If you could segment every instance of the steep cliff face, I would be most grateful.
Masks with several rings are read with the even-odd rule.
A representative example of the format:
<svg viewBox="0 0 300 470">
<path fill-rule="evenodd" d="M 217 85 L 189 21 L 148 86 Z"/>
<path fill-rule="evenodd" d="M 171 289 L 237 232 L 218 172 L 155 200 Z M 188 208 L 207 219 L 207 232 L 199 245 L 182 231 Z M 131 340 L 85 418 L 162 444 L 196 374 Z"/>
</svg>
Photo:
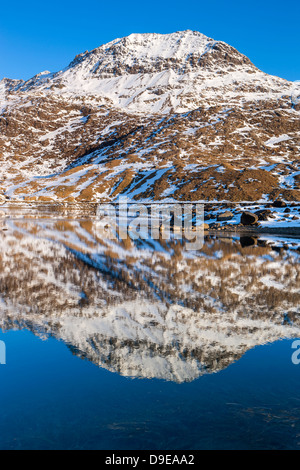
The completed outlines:
<svg viewBox="0 0 300 470">
<path fill-rule="evenodd" d="M 27 328 L 42 337 L 50 335 L 65 342 L 73 353 L 111 371 L 134 377 L 153 377 L 180 382 L 193 380 L 203 374 L 222 370 L 238 359 L 251 348 L 283 338 L 299 337 L 300 266 L 299 261 L 300 242 L 296 240 L 290 250 L 279 249 L 278 243 L 282 245 L 284 241 L 261 240 L 255 245 L 247 247 L 237 239 L 207 239 L 201 252 L 186 251 L 180 243 L 156 242 L 155 249 L 151 243 L 118 243 L 99 236 L 97 224 L 90 220 L 50 220 L 46 218 L 32 221 L 7 219 L 5 223 L 6 231 L 0 231 L 0 328 Z"/>
<path fill-rule="evenodd" d="M 185 31 L 166 35 L 152 34 L 133 34 L 77 56 L 68 67 L 57 73 L 44 72 L 25 82 L 6 79 L 0 82 L 0 137 L 1 187 L 10 197 L 29 200 L 97 201 L 110 200 L 125 192 L 129 197 L 141 199 L 166 198 L 200 200 L 229 200 L 234 201 L 284 198 L 288 200 L 299 200 L 299 147 L 300 143 L 299 116 L 300 84 L 267 75 L 255 67 L 249 59 L 224 42 L 215 41 L 197 32 Z"/>
</svg>

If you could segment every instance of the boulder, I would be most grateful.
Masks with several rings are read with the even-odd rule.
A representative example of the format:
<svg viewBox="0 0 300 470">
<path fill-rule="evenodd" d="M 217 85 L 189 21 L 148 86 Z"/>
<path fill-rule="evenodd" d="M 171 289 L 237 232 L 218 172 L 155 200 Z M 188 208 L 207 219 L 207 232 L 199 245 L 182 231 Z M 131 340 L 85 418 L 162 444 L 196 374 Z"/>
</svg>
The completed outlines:
<svg viewBox="0 0 300 470">
<path fill-rule="evenodd" d="M 271 215 L 272 215 L 272 211 L 269 209 L 263 209 L 265 210 L 260 210 L 254 213 L 258 216 L 258 220 L 261 221 L 268 221 Z"/>
<path fill-rule="evenodd" d="M 241 220 L 242 225 L 246 226 L 248 225 L 252 225 L 256 223 L 257 223 L 258 219 L 258 215 L 254 214 L 256 213 L 247 212 L 247 211 L 242 213 Z"/>
<path fill-rule="evenodd" d="M 276 208 L 282 208 L 287 206 L 287 205 L 284 201 L 280 200 L 277 200 L 273 202 L 272 206 Z"/>
<path fill-rule="evenodd" d="M 218 215 L 217 218 L 218 221 L 227 221 L 231 220 L 234 216 L 233 212 L 227 211 L 223 213 Z"/>
</svg>

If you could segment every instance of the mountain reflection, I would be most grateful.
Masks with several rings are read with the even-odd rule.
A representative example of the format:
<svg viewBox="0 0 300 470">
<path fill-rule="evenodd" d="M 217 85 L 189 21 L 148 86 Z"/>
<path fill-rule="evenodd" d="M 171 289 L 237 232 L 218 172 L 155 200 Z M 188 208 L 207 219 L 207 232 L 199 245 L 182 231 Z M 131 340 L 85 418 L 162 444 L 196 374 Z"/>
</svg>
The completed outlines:
<svg viewBox="0 0 300 470">
<path fill-rule="evenodd" d="M 72 353 L 110 371 L 131 377 L 157 378 L 177 382 L 191 381 L 204 374 L 220 371 L 239 359 L 248 349 L 284 338 L 299 337 L 300 274 L 299 259 L 299 240 L 262 239 L 242 237 L 226 238 L 206 237 L 204 247 L 198 252 L 187 251 L 182 243 L 127 241 L 118 242 L 103 239 L 97 231 L 97 226 L 93 218 L 63 219 L 42 218 L 32 219 L 5 218 L 2 214 L 0 265 L 0 327 L 5 330 L 27 328 L 40 337 L 51 336 L 66 343 Z"/>
</svg>

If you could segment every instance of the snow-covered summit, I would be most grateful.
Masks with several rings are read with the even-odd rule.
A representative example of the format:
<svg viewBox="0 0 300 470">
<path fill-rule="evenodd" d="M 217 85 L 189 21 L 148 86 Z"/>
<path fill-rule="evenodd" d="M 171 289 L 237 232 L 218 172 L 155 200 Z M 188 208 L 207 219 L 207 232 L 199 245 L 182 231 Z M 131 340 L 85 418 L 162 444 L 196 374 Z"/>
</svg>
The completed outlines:
<svg viewBox="0 0 300 470">
<path fill-rule="evenodd" d="M 132 34 L 126 37 L 112 41 L 93 50 L 79 55 L 73 60 L 68 68 L 87 71 L 99 77 L 117 76 L 127 74 L 160 72 L 166 70 L 171 70 L 181 74 L 194 70 L 213 67 L 216 69 L 224 67 L 225 62 L 227 66 L 246 65 L 252 67 L 251 61 L 230 46 L 223 42 L 213 40 L 199 32 L 187 30 L 168 34 L 157 34 L 153 33 L 139 34 Z"/>
<path fill-rule="evenodd" d="M 100 54 L 115 55 L 116 50 L 125 52 L 133 58 L 138 59 L 146 59 L 167 58 L 182 59 L 192 53 L 196 53 L 201 54 L 205 53 L 208 45 L 215 43 L 215 41 L 199 32 L 187 30 L 188 31 L 181 31 L 169 34 L 163 34 L 149 33 L 137 34 L 133 33 L 125 37 L 116 39 L 93 50 L 82 54 L 80 58 L 85 58 L 90 55 L 102 55 Z"/>
<path fill-rule="evenodd" d="M 285 80 L 269 76 L 258 70 L 248 58 L 223 41 L 216 41 L 196 31 L 187 30 L 168 34 L 147 33 L 143 34 L 132 34 L 126 37 L 116 39 L 91 51 L 80 54 L 64 69 L 54 74 L 46 73 L 39 74 L 26 82 L 18 83 L 17 89 L 23 92 L 38 92 L 65 97 L 81 97 L 95 98 L 99 103 L 123 109 L 130 112 L 154 113 L 183 112 L 198 108 L 201 105 L 207 107 L 222 102 L 229 104 L 243 93 L 243 97 L 246 101 L 255 99 L 280 97 L 284 91 L 288 95 L 290 86 Z"/>
</svg>

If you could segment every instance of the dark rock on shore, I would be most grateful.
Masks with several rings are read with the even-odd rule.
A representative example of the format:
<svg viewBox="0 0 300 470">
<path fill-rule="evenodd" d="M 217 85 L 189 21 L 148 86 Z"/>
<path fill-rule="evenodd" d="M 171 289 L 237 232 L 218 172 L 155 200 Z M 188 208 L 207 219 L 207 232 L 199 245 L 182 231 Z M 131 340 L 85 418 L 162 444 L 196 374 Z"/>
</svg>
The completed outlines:
<svg viewBox="0 0 300 470">
<path fill-rule="evenodd" d="M 272 205 L 274 206 L 272 207 L 278 208 L 282 208 L 287 206 L 287 205 L 284 201 L 280 200 L 275 200 L 277 201 L 274 201 Z"/>
<path fill-rule="evenodd" d="M 244 225 L 252 225 L 258 222 L 258 218 L 259 219 L 257 214 L 249 212 L 243 212 L 243 213 L 241 217 L 241 223 Z"/>
<path fill-rule="evenodd" d="M 271 219 L 272 211 L 269 209 L 263 209 L 265 210 L 260 210 L 254 213 L 258 216 L 258 220 L 261 221 L 268 221 L 270 217 Z"/>
</svg>

